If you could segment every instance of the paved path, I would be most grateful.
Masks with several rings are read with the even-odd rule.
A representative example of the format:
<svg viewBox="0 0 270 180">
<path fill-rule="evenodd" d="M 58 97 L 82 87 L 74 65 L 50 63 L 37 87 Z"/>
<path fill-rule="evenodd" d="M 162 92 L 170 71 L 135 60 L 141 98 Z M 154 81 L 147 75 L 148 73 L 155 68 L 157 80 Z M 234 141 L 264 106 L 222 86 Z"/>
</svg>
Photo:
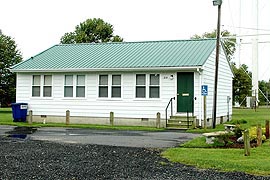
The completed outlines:
<svg viewBox="0 0 270 180">
<path fill-rule="evenodd" d="M 106 145 L 128 147 L 141 147 L 158 148 L 173 147 L 177 146 L 182 143 L 200 135 L 197 134 L 187 133 L 184 131 L 161 131 L 157 132 L 145 131 L 135 131 L 113 130 L 96 130 L 90 129 L 68 128 L 49 128 L 40 128 L 33 134 L 28 135 L 28 139 L 38 140 L 42 140 L 58 142 L 74 143 L 87 144 L 91 144 Z M 0 135 L 6 130 L 11 128 L 8 126 L 0 126 Z"/>
<path fill-rule="evenodd" d="M 0 133 L 1 137 L 3 134 L 4 136 L 6 132 L 13 130 L 15 126 L 1 125 L 0 126 Z"/>
</svg>

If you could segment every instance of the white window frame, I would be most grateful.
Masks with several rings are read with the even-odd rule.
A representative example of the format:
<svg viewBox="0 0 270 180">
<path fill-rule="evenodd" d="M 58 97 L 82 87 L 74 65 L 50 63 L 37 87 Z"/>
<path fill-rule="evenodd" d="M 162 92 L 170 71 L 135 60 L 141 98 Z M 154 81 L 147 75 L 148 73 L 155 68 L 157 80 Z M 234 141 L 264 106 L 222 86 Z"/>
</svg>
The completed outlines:
<svg viewBox="0 0 270 180">
<path fill-rule="evenodd" d="M 52 98 L 53 96 L 53 75 L 49 74 L 43 74 L 45 75 L 38 74 L 34 74 L 30 77 L 32 77 L 31 90 L 31 98 Z M 44 91 L 45 93 L 44 88 L 47 87 L 51 87 L 51 96 L 44 96 Z M 39 87 L 39 96 L 33 96 L 33 87 Z M 49 85 L 45 85 L 45 76 L 51 76 L 51 84 Z M 39 83 L 38 85 L 34 84 L 34 76 L 39 76 L 40 78 Z"/>
<path fill-rule="evenodd" d="M 147 98 L 147 74 L 139 73 L 140 74 L 136 74 L 135 77 L 135 85 L 136 83 L 135 90 L 135 98 L 140 98 L 144 99 Z M 144 88 L 144 97 L 138 96 L 137 95 L 137 91 L 138 91 L 137 89 L 139 88 Z M 138 76 L 142 76 L 142 74 L 145 78 L 144 79 L 144 84 L 138 84 L 137 79 Z"/>
<path fill-rule="evenodd" d="M 53 80 L 52 76 L 53 75 L 43 75 L 43 97 L 52 97 L 52 78 Z M 50 76 L 51 77 L 51 81 L 50 84 L 44 84 L 46 83 L 45 78 L 46 76 Z M 50 88 L 50 96 L 45 96 L 45 88 Z"/>
<path fill-rule="evenodd" d="M 112 74 L 111 77 L 111 96 L 109 97 L 114 98 L 121 98 L 122 96 L 122 75 L 120 74 Z M 120 88 L 120 96 L 117 96 L 113 97 L 113 94 L 114 88 Z M 113 84 L 113 77 L 116 76 L 120 76 L 120 84 Z"/>
<path fill-rule="evenodd" d="M 82 98 L 80 99 L 85 99 L 86 97 L 86 91 L 87 93 L 86 87 L 87 75 L 83 74 L 65 74 L 63 77 L 63 97 L 66 99 L 78 99 Z M 79 87 L 84 87 L 84 96 L 78 96 L 77 92 L 77 88 Z M 66 96 L 65 93 L 65 88 L 69 88 L 67 87 L 72 87 L 72 96 Z M 66 76 L 72 76 L 72 84 L 66 84 Z M 84 76 L 84 84 L 78 84 L 78 76 Z"/>
<path fill-rule="evenodd" d="M 97 84 L 98 82 L 97 94 L 97 98 L 100 99 L 107 99 L 105 100 L 110 99 L 117 100 L 122 99 L 123 93 L 123 76 L 124 75 L 116 73 L 118 74 L 98 74 L 98 79 Z M 100 97 L 100 88 L 102 87 L 106 87 L 108 91 L 108 92 L 106 97 Z M 120 97 L 113 97 L 113 90 L 111 90 L 115 87 L 120 87 Z M 108 77 L 108 81 L 106 85 L 101 85 L 100 82 L 100 77 L 102 76 L 106 76 Z M 120 85 L 113 85 L 113 76 L 120 76 Z"/>
<path fill-rule="evenodd" d="M 73 88 L 74 84 L 74 75 L 64 75 L 64 90 L 63 95 L 64 93 L 64 98 L 73 98 L 74 96 L 74 86 Z M 72 82 L 71 84 L 67 83 L 67 78 L 68 76 L 71 77 Z M 69 88 L 72 88 L 71 93 L 72 91 L 72 95 L 70 97 L 69 93 L 67 93 Z"/>
<path fill-rule="evenodd" d="M 149 98 L 153 99 L 157 98 L 156 99 L 160 98 L 160 74 L 153 74 L 149 74 Z M 151 88 L 158 88 L 158 97 L 151 97 Z M 153 75 L 154 76 L 158 76 L 158 84 L 151 84 L 151 76 Z"/>
<path fill-rule="evenodd" d="M 35 97 L 33 98 L 37 97 L 41 97 L 41 88 L 42 90 L 41 85 L 41 79 L 42 79 L 41 75 L 33 75 L 30 77 L 32 77 L 32 81 L 31 85 L 32 83 L 31 88 L 32 86 L 31 91 L 31 97 Z M 34 95 L 34 88 L 39 88 L 39 95 Z M 36 84 L 34 79 L 36 78 L 34 77 L 39 77 L 39 82 L 40 83 Z"/>
<path fill-rule="evenodd" d="M 76 98 L 85 98 L 86 90 L 86 84 L 85 86 L 86 80 L 86 76 L 84 75 L 76 75 Z M 84 93 L 83 96 L 78 94 L 79 91 L 78 88 L 83 88 Z M 82 76 L 84 77 L 84 80 L 82 84 L 79 84 L 79 77 Z"/>
<path fill-rule="evenodd" d="M 108 98 L 109 96 L 109 75 L 107 74 L 99 74 L 98 77 L 98 97 L 101 98 Z M 107 77 L 107 84 L 103 84 L 101 83 L 101 79 L 102 75 L 103 77 Z M 107 93 L 105 97 L 103 94 L 101 97 L 101 89 L 104 89 L 105 88 L 107 89 Z"/>
<path fill-rule="evenodd" d="M 134 95 L 135 99 L 142 100 L 147 100 L 151 99 L 152 100 L 157 99 L 158 101 L 161 97 L 161 74 L 159 73 L 136 73 L 134 77 L 135 81 L 135 93 Z M 145 75 L 145 97 L 137 97 L 137 87 L 143 86 L 141 85 L 137 85 L 137 75 Z M 150 88 L 153 87 L 159 87 L 159 97 L 150 97 Z M 151 85 L 150 82 L 151 75 L 159 75 L 159 85 Z"/>
</svg>

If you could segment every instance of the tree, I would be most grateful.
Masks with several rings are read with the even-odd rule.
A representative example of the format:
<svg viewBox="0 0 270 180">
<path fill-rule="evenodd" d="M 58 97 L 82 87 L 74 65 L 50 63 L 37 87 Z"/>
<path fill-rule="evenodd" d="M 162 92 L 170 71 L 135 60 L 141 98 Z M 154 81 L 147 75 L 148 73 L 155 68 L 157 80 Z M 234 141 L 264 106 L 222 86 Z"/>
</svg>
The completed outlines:
<svg viewBox="0 0 270 180">
<path fill-rule="evenodd" d="M 259 81 L 259 90 L 260 88 L 261 92 L 259 92 L 259 102 L 262 106 L 263 105 L 267 103 L 267 99 L 270 100 L 270 96 L 269 98 L 270 92 L 270 82 L 269 82 L 262 80 L 263 81 Z M 263 92 L 264 94 L 264 95 L 262 94 Z"/>
<path fill-rule="evenodd" d="M 241 102 L 245 103 L 246 97 L 247 96 L 251 96 L 252 84 L 251 78 L 250 77 L 252 76 L 251 72 L 248 71 L 248 66 L 244 64 L 242 64 L 238 69 L 235 64 L 236 63 L 232 63 L 232 67 L 234 75 L 233 84 L 233 102 L 237 102 L 241 103 Z"/>
<path fill-rule="evenodd" d="M 75 31 L 66 33 L 62 36 L 60 40 L 62 44 L 83 43 L 90 43 L 95 42 L 93 43 L 108 42 L 122 42 L 123 40 L 120 36 L 116 35 L 114 37 L 113 32 L 113 26 L 99 18 L 94 18 L 92 19 L 88 19 L 75 27 Z"/>
<path fill-rule="evenodd" d="M 15 102 L 16 92 L 16 88 L 15 90 L 16 84 L 16 75 L 9 70 L 10 67 L 20 62 L 21 62 L 22 58 L 21 52 L 17 49 L 17 46 L 15 42 L 12 38 L 1 33 L 0 36 L 0 70 L 1 74 L 0 79 L 0 90 L 1 104 L 2 106 L 6 106 L 12 102 Z"/>
<path fill-rule="evenodd" d="M 224 45 L 226 53 L 228 56 L 229 60 L 231 60 L 234 53 L 236 49 L 235 47 L 236 41 L 236 39 L 231 37 L 235 36 L 236 35 L 232 35 L 229 31 L 225 30 L 221 32 L 221 38 L 223 42 L 224 42 Z M 195 34 L 195 35 L 192 36 L 191 39 L 195 39 L 212 38 L 216 38 L 216 30 L 215 30 L 211 32 L 205 32 L 204 34 L 200 35 Z M 224 37 L 228 37 L 229 38 L 224 38 Z M 222 39 L 223 36 L 224 39 Z"/>
</svg>

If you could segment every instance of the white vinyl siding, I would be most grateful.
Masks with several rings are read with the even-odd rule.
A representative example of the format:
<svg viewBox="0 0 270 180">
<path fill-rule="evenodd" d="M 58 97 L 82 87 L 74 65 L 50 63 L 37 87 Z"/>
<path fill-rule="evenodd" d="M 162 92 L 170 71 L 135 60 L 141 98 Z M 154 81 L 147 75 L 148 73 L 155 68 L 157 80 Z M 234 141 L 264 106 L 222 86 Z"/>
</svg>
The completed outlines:
<svg viewBox="0 0 270 180">
<path fill-rule="evenodd" d="M 135 90 L 134 86 L 136 83 L 135 79 L 136 73 L 123 72 L 120 74 L 108 73 L 108 81 L 109 89 L 108 98 L 99 98 L 99 74 L 91 72 L 85 74 L 85 98 L 64 98 L 64 88 L 66 75 L 62 73 L 52 73 L 53 80 L 52 82 L 53 96 L 49 99 L 42 101 L 38 98 L 30 98 L 24 94 L 30 93 L 28 86 L 32 84 L 32 75 L 29 73 L 18 73 L 18 77 L 19 81 L 17 85 L 18 87 L 17 97 L 18 102 L 25 102 L 29 103 L 29 109 L 33 110 L 35 115 L 44 115 L 65 116 L 66 110 L 70 110 L 72 116 L 108 117 L 109 112 L 115 112 L 115 117 L 132 118 L 156 118 L 156 113 L 160 112 L 163 119 L 165 108 L 171 97 L 175 96 L 174 84 L 175 84 L 174 80 L 164 79 L 164 77 L 169 77 L 171 73 L 168 74 L 164 73 L 160 74 L 160 98 L 135 98 Z M 111 90 L 115 83 L 119 84 L 119 79 L 112 82 L 112 75 L 121 75 L 121 98 L 111 97 Z M 75 75 L 73 76 L 72 81 L 74 93 L 77 84 Z M 142 72 L 139 74 L 145 74 L 148 78 L 148 87 L 150 74 L 146 72 Z M 168 91 L 162 92 L 163 87 Z"/>
<path fill-rule="evenodd" d="M 222 53 L 220 55 L 219 62 L 218 79 L 217 100 L 217 117 L 223 116 L 227 116 L 228 110 L 227 96 L 232 97 L 232 81 L 233 75 L 228 61 L 227 60 L 223 51 L 223 49 L 221 49 Z M 213 96 L 215 73 L 215 49 L 208 59 L 203 68 L 204 69 L 202 73 L 202 84 L 204 85 L 208 85 L 207 107 L 207 118 L 212 118 L 213 108 Z M 230 102 L 229 105 L 229 114 L 232 114 L 232 102 Z"/>
</svg>

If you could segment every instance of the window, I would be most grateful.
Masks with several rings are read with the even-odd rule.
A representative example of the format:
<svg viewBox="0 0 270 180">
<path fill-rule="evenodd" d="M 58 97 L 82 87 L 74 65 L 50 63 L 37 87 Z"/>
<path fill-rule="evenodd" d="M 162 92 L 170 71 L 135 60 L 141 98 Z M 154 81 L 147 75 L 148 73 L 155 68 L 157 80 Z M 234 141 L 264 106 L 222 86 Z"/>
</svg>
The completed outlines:
<svg viewBox="0 0 270 180">
<path fill-rule="evenodd" d="M 83 75 L 77 75 L 77 80 L 76 93 L 76 97 L 85 97 L 85 76 Z"/>
<path fill-rule="evenodd" d="M 85 75 L 65 75 L 64 90 L 64 97 L 85 97 L 85 90 L 86 92 L 85 83 Z"/>
<path fill-rule="evenodd" d="M 99 91 L 98 96 L 102 98 L 109 98 L 107 97 L 116 98 L 121 98 L 121 75 L 99 75 Z"/>
<path fill-rule="evenodd" d="M 43 97 L 51 97 L 52 95 L 52 76 L 50 75 L 44 75 L 44 79 L 43 90 Z"/>
<path fill-rule="evenodd" d="M 137 74 L 136 77 L 136 98 L 160 98 L 160 74 Z"/>
<path fill-rule="evenodd" d="M 146 96 L 146 75 L 144 74 L 137 74 L 136 77 L 136 98 L 145 98 Z"/>
<path fill-rule="evenodd" d="M 159 82 L 160 77 L 159 74 L 150 74 L 150 80 L 149 93 L 149 97 L 152 98 L 159 98 L 160 91 Z"/>
<path fill-rule="evenodd" d="M 108 97 L 108 75 L 99 75 L 99 97 Z"/>
<path fill-rule="evenodd" d="M 112 75 L 112 84 L 111 97 L 114 98 L 121 98 L 121 75 Z"/>
<path fill-rule="evenodd" d="M 64 90 L 64 97 L 73 97 L 73 75 L 65 75 L 65 79 Z"/>
<path fill-rule="evenodd" d="M 40 97 L 40 93 L 41 87 L 40 89 L 41 82 L 40 84 L 41 80 L 41 76 L 39 75 L 33 75 L 32 90 L 32 97 Z"/>
<path fill-rule="evenodd" d="M 32 86 L 32 97 L 52 97 L 52 75 L 33 75 Z"/>
</svg>

